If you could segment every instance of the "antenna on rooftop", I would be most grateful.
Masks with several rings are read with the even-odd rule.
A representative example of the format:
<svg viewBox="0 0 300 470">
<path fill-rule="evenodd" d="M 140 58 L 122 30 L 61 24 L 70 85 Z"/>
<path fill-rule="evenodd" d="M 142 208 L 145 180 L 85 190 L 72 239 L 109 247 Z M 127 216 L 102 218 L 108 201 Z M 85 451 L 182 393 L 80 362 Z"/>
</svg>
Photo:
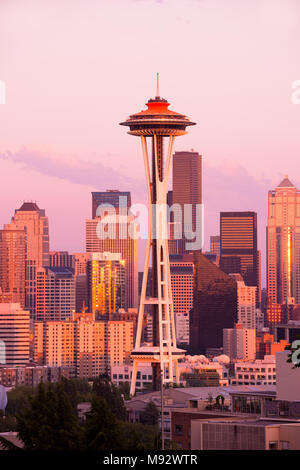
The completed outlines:
<svg viewBox="0 0 300 470">
<path fill-rule="evenodd" d="M 156 97 L 160 97 L 159 90 L 159 73 L 157 73 L 157 84 L 156 93 Z"/>
</svg>

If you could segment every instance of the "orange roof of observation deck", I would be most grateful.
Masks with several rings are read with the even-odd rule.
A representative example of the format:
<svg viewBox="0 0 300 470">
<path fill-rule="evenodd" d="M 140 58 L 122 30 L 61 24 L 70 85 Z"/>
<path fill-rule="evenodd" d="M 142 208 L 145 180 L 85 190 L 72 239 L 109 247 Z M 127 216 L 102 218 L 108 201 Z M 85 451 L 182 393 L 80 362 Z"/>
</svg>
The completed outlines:
<svg viewBox="0 0 300 470">
<path fill-rule="evenodd" d="M 138 113 L 135 113 L 134 116 L 152 115 L 157 114 L 165 115 L 169 115 L 184 116 L 181 114 L 168 109 L 170 105 L 166 100 L 159 98 L 161 97 L 156 97 L 156 99 L 154 100 L 150 100 L 145 104 L 149 108 Z"/>
</svg>

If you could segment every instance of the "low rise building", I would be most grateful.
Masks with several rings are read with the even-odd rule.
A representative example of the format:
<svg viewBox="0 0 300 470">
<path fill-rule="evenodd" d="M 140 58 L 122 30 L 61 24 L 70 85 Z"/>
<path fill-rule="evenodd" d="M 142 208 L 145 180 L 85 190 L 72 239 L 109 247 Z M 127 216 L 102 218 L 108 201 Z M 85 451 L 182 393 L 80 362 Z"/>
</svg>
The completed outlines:
<svg viewBox="0 0 300 470">
<path fill-rule="evenodd" d="M 111 370 L 111 381 L 117 386 L 122 385 L 120 384 L 130 383 L 132 376 L 133 366 L 128 364 L 120 364 L 118 365 L 112 365 Z M 137 374 L 137 378 L 136 387 L 137 391 L 152 388 L 152 368 L 150 363 L 148 364 L 140 364 L 138 368 Z"/>
<path fill-rule="evenodd" d="M 63 377 L 67 378 L 71 378 L 72 374 L 70 369 L 66 367 L 55 367 L 32 365 L 14 367 L 0 366 L 0 384 L 8 388 L 13 387 L 21 386 L 23 385 L 32 387 L 36 387 L 40 382 L 57 382 Z"/>
<path fill-rule="evenodd" d="M 275 420 L 259 419 L 255 420 L 245 419 L 228 418 L 217 420 L 194 420 L 191 424 L 191 449 L 194 450 L 300 450 L 300 423 L 291 423 Z"/>
<path fill-rule="evenodd" d="M 243 362 L 241 361 L 234 363 L 234 376 L 230 380 L 231 385 L 276 385 L 276 367 L 275 356 L 265 356 L 264 360 L 247 361 Z"/>
</svg>

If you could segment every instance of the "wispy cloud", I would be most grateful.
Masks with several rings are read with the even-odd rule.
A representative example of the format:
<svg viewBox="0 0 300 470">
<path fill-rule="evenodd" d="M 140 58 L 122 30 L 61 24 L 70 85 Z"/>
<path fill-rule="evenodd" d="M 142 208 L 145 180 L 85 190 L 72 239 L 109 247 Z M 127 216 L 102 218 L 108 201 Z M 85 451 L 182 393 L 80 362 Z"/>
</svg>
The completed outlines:
<svg viewBox="0 0 300 470">
<path fill-rule="evenodd" d="M 5 160 L 9 160 L 21 165 L 24 168 L 34 170 L 45 175 L 67 180 L 75 184 L 82 184 L 91 186 L 99 190 L 104 189 L 108 189 L 112 186 L 121 190 L 125 190 L 129 187 L 133 189 L 139 197 L 145 192 L 144 183 L 136 178 L 125 175 L 107 166 L 100 162 L 92 162 L 79 160 L 71 161 L 63 160 L 46 155 L 43 155 L 26 149 L 22 149 L 14 153 L 10 152 L 0 153 L 0 159 Z"/>
</svg>

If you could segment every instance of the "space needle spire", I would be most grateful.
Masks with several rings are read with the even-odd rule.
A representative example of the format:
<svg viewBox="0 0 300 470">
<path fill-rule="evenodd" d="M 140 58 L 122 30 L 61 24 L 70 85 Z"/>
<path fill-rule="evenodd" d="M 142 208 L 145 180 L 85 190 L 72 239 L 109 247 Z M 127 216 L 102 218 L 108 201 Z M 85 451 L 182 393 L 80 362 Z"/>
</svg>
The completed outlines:
<svg viewBox="0 0 300 470">
<path fill-rule="evenodd" d="M 129 134 L 140 137 L 144 161 L 149 204 L 148 219 L 148 239 L 139 310 L 135 347 L 131 354 L 133 361 L 133 369 L 130 393 L 133 397 L 135 392 L 138 364 L 147 362 L 152 364 L 153 389 L 158 390 L 162 383 L 179 383 L 179 375 L 178 360 L 184 357 L 185 351 L 176 347 L 175 325 L 172 296 L 168 246 L 167 198 L 168 186 L 175 137 L 186 134 L 186 127 L 194 125 L 185 115 L 169 110 L 169 102 L 159 96 L 159 74 L 157 74 L 157 87 L 155 99 L 149 99 L 146 104 L 147 109 L 138 113 L 130 115 L 129 119 L 119 124 L 129 127 Z M 153 342 L 152 346 L 146 346 L 141 344 L 143 322 L 146 305 L 152 305 Z M 149 273 L 151 252 L 152 254 L 152 297 L 146 297 L 146 290 Z M 152 145 L 149 153 L 147 141 L 151 141 Z M 166 140 L 166 153 L 164 150 Z"/>
</svg>

